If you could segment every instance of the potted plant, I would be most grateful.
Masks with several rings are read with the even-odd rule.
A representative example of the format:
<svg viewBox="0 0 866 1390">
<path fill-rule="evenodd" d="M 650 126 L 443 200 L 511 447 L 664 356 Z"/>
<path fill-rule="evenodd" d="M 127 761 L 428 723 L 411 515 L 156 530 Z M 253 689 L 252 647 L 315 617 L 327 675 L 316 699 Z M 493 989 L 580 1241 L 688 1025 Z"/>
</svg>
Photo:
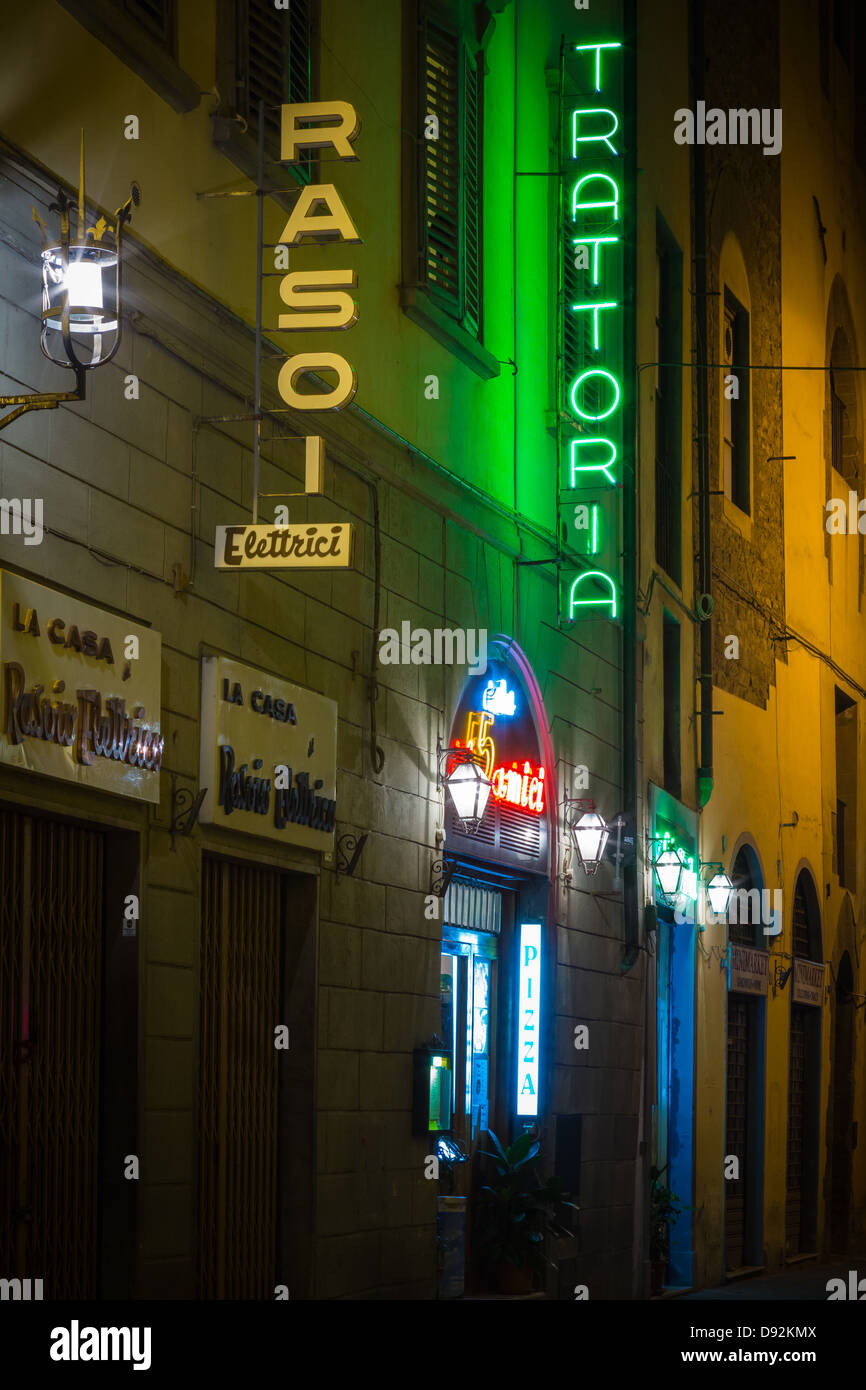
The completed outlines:
<svg viewBox="0 0 866 1390">
<path fill-rule="evenodd" d="M 688 1209 L 681 1201 L 662 1181 L 667 1165 L 660 1169 L 652 1164 L 650 1171 L 650 1251 L 651 1273 L 651 1297 L 662 1294 L 665 1271 L 670 1258 L 670 1227 L 682 1211 Z"/>
<path fill-rule="evenodd" d="M 567 1237 L 573 1233 L 558 1218 L 559 1208 L 578 1209 L 564 1190 L 560 1179 L 553 1175 L 542 1181 L 536 1168 L 541 1144 L 531 1133 L 522 1133 L 511 1145 L 503 1146 L 493 1131 L 487 1131 L 494 1150 L 480 1153 L 492 1166 L 488 1181 L 482 1185 L 474 1202 L 472 1230 L 474 1251 L 485 1276 L 503 1293 L 523 1294 L 532 1291 L 533 1276 L 553 1262 L 546 1259 L 543 1250 L 544 1236 Z"/>
</svg>

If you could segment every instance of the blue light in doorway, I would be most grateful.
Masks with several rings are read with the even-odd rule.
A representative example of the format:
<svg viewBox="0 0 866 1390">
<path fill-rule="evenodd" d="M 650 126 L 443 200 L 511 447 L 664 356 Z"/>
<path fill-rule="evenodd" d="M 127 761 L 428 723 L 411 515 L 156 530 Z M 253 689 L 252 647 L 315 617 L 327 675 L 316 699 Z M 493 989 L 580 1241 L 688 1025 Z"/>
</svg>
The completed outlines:
<svg viewBox="0 0 866 1390">
<path fill-rule="evenodd" d="M 518 1045 L 516 1112 L 519 1116 L 538 1116 L 538 1092 L 540 1033 L 541 923 L 523 923 L 520 930 L 519 958 Z"/>
<path fill-rule="evenodd" d="M 502 679 L 495 681 L 491 679 L 483 691 L 482 701 L 484 710 L 492 714 L 502 717 L 510 717 L 515 715 L 516 709 L 516 699 L 514 691 L 507 688 L 506 680 Z"/>
</svg>

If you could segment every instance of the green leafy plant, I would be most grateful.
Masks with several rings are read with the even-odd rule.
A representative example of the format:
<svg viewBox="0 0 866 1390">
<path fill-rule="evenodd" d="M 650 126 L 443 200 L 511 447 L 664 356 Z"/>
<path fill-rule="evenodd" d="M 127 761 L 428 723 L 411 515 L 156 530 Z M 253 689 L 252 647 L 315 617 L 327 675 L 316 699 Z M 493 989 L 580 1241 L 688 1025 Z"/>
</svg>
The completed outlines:
<svg viewBox="0 0 866 1390">
<path fill-rule="evenodd" d="M 670 1260 L 670 1228 L 681 1212 L 691 1209 L 661 1181 L 668 1165 L 662 1168 L 652 1165 L 650 1171 L 650 1260 L 666 1263 Z"/>
<path fill-rule="evenodd" d="M 480 1154 L 493 1165 L 488 1181 L 482 1185 L 475 1200 L 472 1227 L 474 1248 L 482 1268 L 490 1271 L 507 1264 L 540 1273 L 547 1261 L 543 1248 L 544 1236 L 569 1237 L 572 1233 L 557 1216 L 561 1208 L 578 1210 L 558 1178 L 553 1175 L 542 1181 L 536 1168 L 541 1144 L 529 1133 L 522 1134 L 506 1148 L 492 1131 L 488 1131 L 494 1152 L 483 1150 Z"/>
</svg>

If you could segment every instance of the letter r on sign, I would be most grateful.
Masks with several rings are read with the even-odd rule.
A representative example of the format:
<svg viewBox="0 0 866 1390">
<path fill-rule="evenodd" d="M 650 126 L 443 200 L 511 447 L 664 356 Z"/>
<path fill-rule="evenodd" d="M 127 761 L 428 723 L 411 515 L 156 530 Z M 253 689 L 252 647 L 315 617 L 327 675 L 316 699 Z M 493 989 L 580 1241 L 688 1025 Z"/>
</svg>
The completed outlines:
<svg viewBox="0 0 866 1390">
<path fill-rule="evenodd" d="M 281 111 L 281 162 L 296 163 L 301 157 L 299 151 L 332 146 L 340 159 L 354 161 L 358 159 L 351 144 L 359 134 L 360 122 L 354 107 L 348 102 L 336 100 L 330 101 L 282 105 Z M 336 124 L 323 126 L 323 122 L 338 122 Z"/>
</svg>

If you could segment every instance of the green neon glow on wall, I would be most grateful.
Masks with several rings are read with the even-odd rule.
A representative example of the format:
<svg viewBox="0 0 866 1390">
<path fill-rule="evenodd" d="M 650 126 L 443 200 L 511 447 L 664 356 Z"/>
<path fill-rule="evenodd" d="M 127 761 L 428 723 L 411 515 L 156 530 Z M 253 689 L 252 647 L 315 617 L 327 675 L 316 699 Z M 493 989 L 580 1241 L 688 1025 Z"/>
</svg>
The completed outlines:
<svg viewBox="0 0 866 1390">
<path fill-rule="evenodd" d="M 617 481 L 610 469 L 612 465 L 616 463 L 618 455 L 616 446 L 614 442 L 604 437 L 594 437 L 592 438 L 576 438 L 571 441 L 571 464 L 570 471 L 571 477 L 570 486 L 573 488 L 581 485 L 575 476 L 579 473 L 601 471 L 612 486 L 617 486 Z M 610 456 L 606 463 L 594 463 L 580 464 L 577 460 L 577 451 L 587 446 L 600 444 L 606 446 L 610 451 Z"/>
<path fill-rule="evenodd" d="M 572 192 L 572 220 L 576 220 L 579 212 L 594 209 L 613 208 L 613 220 L 619 220 L 619 188 L 614 178 L 602 172 L 584 174 L 576 183 Z M 578 196 L 581 186 L 591 180 L 602 180 L 611 186 L 614 193 L 613 199 L 582 203 L 578 201 Z"/>
<path fill-rule="evenodd" d="M 614 49 L 622 47 L 621 42 L 615 41 L 596 44 L 589 44 L 575 45 L 575 51 L 579 52 L 590 51 L 595 51 L 596 55 L 595 66 L 595 88 L 596 92 L 601 92 L 601 51 L 604 49 Z"/>
<path fill-rule="evenodd" d="M 610 138 L 619 128 L 619 122 L 616 113 L 609 108 L 587 108 L 574 110 L 572 114 L 573 158 L 579 158 L 579 143 L 604 142 L 615 157 L 619 154 Z M 606 134 L 578 135 L 581 116 L 605 114 L 612 118 L 613 124 Z"/>
<path fill-rule="evenodd" d="M 572 583 L 569 595 L 569 618 L 574 620 L 576 608 L 586 608 L 596 606 L 610 606 L 610 617 L 615 619 L 617 611 L 617 595 L 615 583 L 612 578 L 601 570 L 591 570 L 577 576 Z M 610 597 L 575 598 L 575 593 L 579 586 L 589 579 L 603 581 L 610 589 Z"/>
<path fill-rule="evenodd" d="M 599 508 L 597 504 L 592 504 L 591 510 L 592 522 L 592 526 L 588 551 L 589 554 L 596 554 L 600 551 L 599 534 L 599 520 L 598 518 Z"/>
<path fill-rule="evenodd" d="M 698 895 L 698 876 L 693 867 L 693 858 L 684 856 L 681 850 L 679 855 L 683 861 L 684 866 L 680 884 L 680 891 L 683 896 L 693 901 L 697 901 Z"/>
<path fill-rule="evenodd" d="M 602 368 L 590 368 L 579 375 L 573 383 L 569 394 L 571 403 L 574 410 L 581 418 L 593 422 L 597 422 L 608 417 L 617 408 L 620 398 L 620 387 L 612 373 Z M 613 402 L 606 411 L 595 414 L 587 413 L 578 406 L 576 399 L 577 393 L 582 384 L 588 377 L 599 376 L 606 378 L 613 384 L 615 395 Z"/>
<path fill-rule="evenodd" d="M 599 269 L 599 252 L 598 248 L 600 244 L 617 244 L 620 238 L 612 236 L 581 236 L 573 238 L 573 245 L 593 245 L 592 283 L 596 285 L 599 283 L 598 273 Z"/>
<path fill-rule="evenodd" d="M 586 310 L 592 310 L 594 315 L 593 326 L 593 347 L 597 352 L 599 348 L 598 317 L 599 310 L 610 309 L 614 309 L 619 307 L 616 302 L 608 301 L 610 302 L 591 302 L 583 304 L 574 304 L 570 306 L 572 310 L 576 312 Z"/>
</svg>

